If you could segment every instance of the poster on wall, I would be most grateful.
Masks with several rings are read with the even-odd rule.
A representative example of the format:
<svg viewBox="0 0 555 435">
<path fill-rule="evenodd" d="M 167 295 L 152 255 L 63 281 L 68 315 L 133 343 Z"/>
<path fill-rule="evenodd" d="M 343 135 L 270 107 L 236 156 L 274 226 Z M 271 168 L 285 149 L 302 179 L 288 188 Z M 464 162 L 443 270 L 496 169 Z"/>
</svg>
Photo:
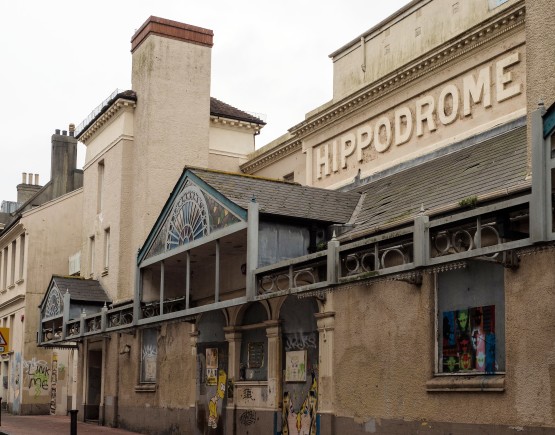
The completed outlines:
<svg viewBox="0 0 555 435">
<path fill-rule="evenodd" d="M 257 369 L 263 367 L 264 363 L 264 343 L 258 342 L 252 342 L 248 344 L 248 369 Z"/>
<path fill-rule="evenodd" d="M 218 369 L 218 348 L 206 348 L 206 385 L 217 385 Z"/>
<path fill-rule="evenodd" d="M 286 356 L 285 361 L 286 367 L 285 382 L 306 382 L 306 374 L 307 352 L 306 350 L 300 350 L 298 351 L 292 351 L 286 352 Z"/>
<path fill-rule="evenodd" d="M 442 350 L 442 372 L 447 373 L 465 371 L 472 371 L 492 373 L 496 371 L 495 352 L 495 305 L 475 307 L 466 309 L 442 312 L 442 319 L 443 325 Z"/>
</svg>

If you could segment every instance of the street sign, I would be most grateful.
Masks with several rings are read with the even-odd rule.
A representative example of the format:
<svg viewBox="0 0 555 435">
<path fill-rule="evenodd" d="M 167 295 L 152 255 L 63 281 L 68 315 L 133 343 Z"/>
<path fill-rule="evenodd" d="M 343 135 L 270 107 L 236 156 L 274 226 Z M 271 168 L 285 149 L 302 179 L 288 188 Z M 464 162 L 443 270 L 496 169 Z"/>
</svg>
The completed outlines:
<svg viewBox="0 0 555 435">
<path fill-rule="evenodd" d="M 4 354 L 9 352 L 10 351 L 9 342 L 9 328 L 0 328 L 0 354 Z"/>
</svg>

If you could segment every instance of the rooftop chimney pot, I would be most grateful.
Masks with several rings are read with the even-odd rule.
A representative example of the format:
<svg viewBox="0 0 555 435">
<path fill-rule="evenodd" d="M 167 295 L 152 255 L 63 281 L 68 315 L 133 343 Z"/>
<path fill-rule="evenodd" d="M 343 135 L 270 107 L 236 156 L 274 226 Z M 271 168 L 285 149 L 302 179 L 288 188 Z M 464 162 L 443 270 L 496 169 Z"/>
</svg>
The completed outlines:
<svg viewBox="0 0 555 435">
<path fill-rule="evenodd" d="M 72 138 L 74 135 L 75 129 L 75 125 L 74 123 L 70 123 L 69 126 L 69 134 Z"/>
<path fill-rule="evenodd" d="M 26 184 L 27 177 L 27 173 L 26 172 L 22 172 L 22 184 Z"/>
<path fill-rule="evenodd" d="M 59 135 L 60 133 L 60 129 L 55 129 L 55 134 Z"/>
<path fill-rule="evenodd" d="M 62 133 L 62 135 L 66 136 L 67 135 L 67 131 L 65 130 L 63 130 Z"/>
<path fill-rule="evenodd" d="M 28 184 L 32 185 L 33 183 L 33 175 L 34 175 L 33 173 L 29 173 L 28 176 L 28 180 L 27 184 Z"/>
<path fill-rule="evenodd" d="M 35 174 L 35 183 L 33 184 L 38 185 L 39 185 L 39 174 L 37 174 L 39 173 Z"/>
</svg>

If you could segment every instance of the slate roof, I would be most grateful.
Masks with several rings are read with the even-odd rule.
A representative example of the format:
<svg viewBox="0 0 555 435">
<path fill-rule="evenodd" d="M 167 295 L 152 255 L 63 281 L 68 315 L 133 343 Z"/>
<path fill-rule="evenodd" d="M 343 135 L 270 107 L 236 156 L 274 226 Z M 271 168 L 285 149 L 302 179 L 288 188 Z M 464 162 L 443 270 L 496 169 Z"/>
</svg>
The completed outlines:
<svg viewBox="0 0 555 435">
<path fill-rule="evenodd" d="M 294 183 L 251 176 L 203 169 L 189 168 L 195 175 L 240 207 L 246 209 L 254 196 L 259 205 L 260 213 L 322 221 L 333 223 L 344 223 L 348 222 L 360 198 L 358 192 L 341 192 L 305 186 Z"/>
<path fill-rule="evenodd" d="M 86 279 L 78 277 L 62 276 L 53 276 L 52 280 L 63 295 L 66 291 L 66 290 L 70 292 L 71 300 L 105 303 L 104 302 L 110 303 L 111 301 L 99 281 L 91 279 Z"/>
<path fill-rule="evenodd" d="M 340 241 L 357 238 L 398 222 L 406 222 L 415 218 L 423 204 L 426 214 L 434 214 L 450 205 L 456 208 L 462 199 L 496 192 L 500 195 L 513 189 L 528 189 L 531 183 L 526 179 L 527 166 L 526 126 L 521 126 L 474 145 L 437 158 L 414 167 L 377 180 L 351 190 L 366 194 L 360 211 L 356 217 L 354 229 L 339 236 Z"/>
<path fill-rule="evenodd" d="M 257 124 L 260 125 L 265 125 L 266 123 L 260 119 L 248 113 L 236 108 L 213 97 L 210 97 L 210 114 L 213 116 L 219 116 Z"/>
</svg>

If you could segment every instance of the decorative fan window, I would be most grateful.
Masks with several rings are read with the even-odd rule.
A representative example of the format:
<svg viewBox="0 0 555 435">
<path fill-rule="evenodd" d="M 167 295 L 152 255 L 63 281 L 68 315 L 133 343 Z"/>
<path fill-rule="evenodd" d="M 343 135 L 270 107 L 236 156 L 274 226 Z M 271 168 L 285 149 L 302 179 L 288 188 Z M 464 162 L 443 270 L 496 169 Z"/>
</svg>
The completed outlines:
<svg viewBox="0 0 555 435">
<path fill-rule="evenodd" d="M 47 303 L 46 304 L 44 313 L 44 317 L 55 317 L 63 314 L 63 297 L 61 293 L 57 287 L 53 287 L 50 292 Z"/>
<path fill-rule="evenodd" d="M 204 196 L 198 187 L 191 185 L 185 187 L 176 201 L 171 212 L 170 219 L 167 231 L 166 244 L 166 250 L 170 250 L 195 240 L 202 238 L 209 234 L 210 230 L 208 214 L 208 208 Z"/>
</svg>

